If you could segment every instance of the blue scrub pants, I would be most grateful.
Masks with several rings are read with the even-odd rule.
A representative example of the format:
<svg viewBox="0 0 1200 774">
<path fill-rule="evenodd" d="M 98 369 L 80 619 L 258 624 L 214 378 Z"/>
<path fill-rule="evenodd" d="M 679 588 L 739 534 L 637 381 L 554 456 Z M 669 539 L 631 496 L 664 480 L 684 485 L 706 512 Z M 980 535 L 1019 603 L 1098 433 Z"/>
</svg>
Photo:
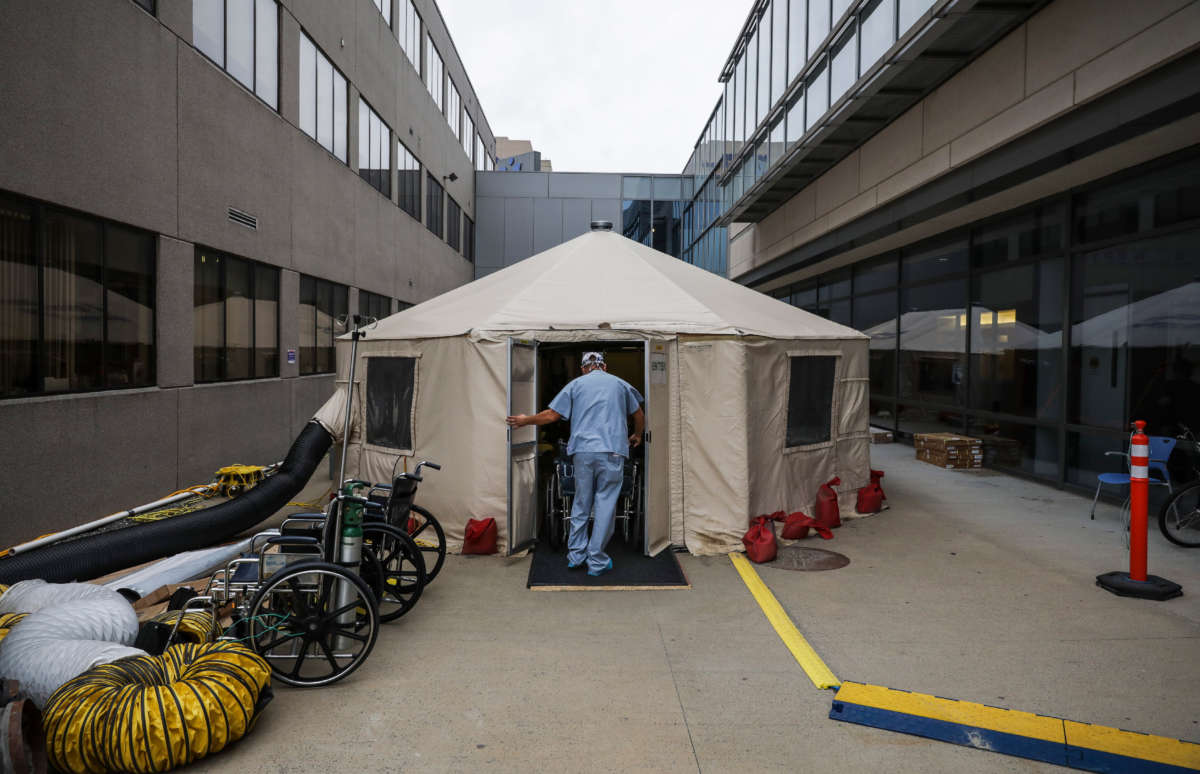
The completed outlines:
<svg viewBox="0 0 1200 774">
<path fill-rule="evenodd" d="M 610 560 L 604 550 L 613 533 L 615 525 L 615 510 L 623 479 L 624 458 L 620 454 L 610 453 L 579 452 L 573 455 L 575 494 L 571 513 L 568 543 L 568 562 L 574 566 L 586 560 L 590 572 L 600 572 L 606 569 Z M 594 508 L 594 522 L 590 538 L 588 534 L 588 519 Z"/>
</svg>

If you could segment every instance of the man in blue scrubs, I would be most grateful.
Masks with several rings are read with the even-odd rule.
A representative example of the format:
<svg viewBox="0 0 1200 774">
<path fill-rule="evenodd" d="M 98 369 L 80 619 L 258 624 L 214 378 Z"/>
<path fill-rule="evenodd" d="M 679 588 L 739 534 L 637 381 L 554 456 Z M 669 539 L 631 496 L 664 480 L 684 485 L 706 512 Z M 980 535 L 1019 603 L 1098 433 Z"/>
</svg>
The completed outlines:
<svg viewBox="0 0 1200 774">
<path fill-rule="evenodd" d="M 615 528 L 615 508 L 622 484 L 624 461 L 629 455 L 629 446 L 639 446 L 643 437 L 644 425 L 643 399 L 636 389 L 618 377 L 608 374 L 603 354 L 599 352 L 586 352 L 582 360 L 582 375 L 571 381 L 551 402 L 549 408 L 537 414 L 509 416 L 506 421 L 509 426 L 543 425 L 565 419 L 571 422 L 571 431 L 567 451 L 572 456 L 576 485 L 568 544 L 568 568 L 575 569 L 586 565 L 589 575 L 598 576 L 613 568 L 612 560 L 604 550 Z M 594 505 L 594 522 L 590 540 L 587 532 L 587 522 Z M 631 415 L 634 421 L 634 433 L 627 436 L 627 419 Z"/>
</svg>

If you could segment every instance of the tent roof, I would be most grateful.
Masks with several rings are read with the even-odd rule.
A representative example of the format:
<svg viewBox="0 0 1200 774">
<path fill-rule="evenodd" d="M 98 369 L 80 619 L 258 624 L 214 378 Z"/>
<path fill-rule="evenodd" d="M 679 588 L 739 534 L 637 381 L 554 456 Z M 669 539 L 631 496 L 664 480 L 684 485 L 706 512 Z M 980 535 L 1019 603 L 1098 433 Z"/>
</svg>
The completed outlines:
<svg viewBox="0 0 1200 774">
<path fill-rule="evenodd" d="M 550 330 L 592 330 L 602 328 L 663 333 L 750 335 L 789 339 L 864 339 L 864 334 L 786 304 L 612 232 L 591 231 L 513 265 L 384 319 L 370 335 L 373 340 L 450 337 L 476 332 Z"/>
</svg>

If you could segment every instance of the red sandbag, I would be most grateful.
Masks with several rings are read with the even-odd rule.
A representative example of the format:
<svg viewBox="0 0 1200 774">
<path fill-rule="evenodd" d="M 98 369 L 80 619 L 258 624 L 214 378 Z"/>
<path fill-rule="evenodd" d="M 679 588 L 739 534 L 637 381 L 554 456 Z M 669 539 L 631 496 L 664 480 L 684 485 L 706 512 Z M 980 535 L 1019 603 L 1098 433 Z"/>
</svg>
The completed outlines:
<svg viewBox="0 0 1200 774">
<path fill-rule="evenodd" d="M 873 482 L 862 488 L 858 491 L 856 507 L 856 511 L 861 514 L 874 514 L 882 511 L 883 492 L 880 486 L 877 482 Z"/>
<path fill-rule="evenodd" d="M 870 471 L 870 483 L 873 484 L 879 485 L 882 502 L 887 500 L 886 496 L 883 492 L 880 482 L 885 475 L 884 471 L 872 469 Z"/>
<path fill-rule="evenodd" d="M 781 538 L 792 540 L 807 538 L 811 527 L 822 539 L 832 539 L 833 535 L 830 530 L 805 514 L 798 511 L 787 516 L 784 522 L 784 527 L 781 533 Z"/>
<path fill-rule="evenodd" d="M 751 526 L 742 539 L 746 552 L 747 557 L 753 562 L 762 563 L 775 560 L 777 552 L 777 544 L 774 529 L 774 517 L 765 515 L 757 517 L 751 521 Z"/>
<path fill-rule="evenodd" d="M 495 519 L 490 517 L 482 520 L 469 519 L 465 529 L 465 537 L 462 554 L 491 554 L 496 553 L 498 533 Z"/>
<path fill-rule="evenodd" d="M 813 519 L 824 528 L 835 528 L 841 526 L 840 514 L 837 495 L 833 487 L 840 485 L 841 481 L 839 477 L 835 477 L 820 487 L 814 509 Z"/>
</svg>

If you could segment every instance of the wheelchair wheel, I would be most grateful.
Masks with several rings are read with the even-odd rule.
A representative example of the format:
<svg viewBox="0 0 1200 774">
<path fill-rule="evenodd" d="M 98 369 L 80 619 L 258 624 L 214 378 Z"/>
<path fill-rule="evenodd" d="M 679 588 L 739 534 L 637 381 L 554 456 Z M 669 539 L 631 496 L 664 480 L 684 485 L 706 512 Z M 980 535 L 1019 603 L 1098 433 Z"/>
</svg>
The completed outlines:
<svg viewBox="0 0 1200 774">
<path fill-rule="evenodd" d="M 251 603 L 246 621 L 249 645 L 272 666 L 273 677 L 289 685 L 307 687 L 327 685 L 345 678 L 365 661 L 376 641 L 380 622 L 377 602 L 367 584 L 356 574 L 338 565 L 321 561 L 305 561 L 280 569 L 263 584 Z M 339 591 L 347 602 L 339 606 Z"/>
<path fill-rule="evenodd" d="M 432 582 L 442 568 L 446 554 L 446 540 L 443 528 L 432 513 L 417 504 L 411 506 L 410 520 L 415 522 L 414 529 L 408 531 L 409 535 L 423 554 L 427 577 L 426 583 Z"/>
<path fill-rule="evenodd" d="M 363 578 L 377 595 L 381 621 L 388 622 L 395 620 L 410 611 L 419 599 L 427 580 L 422 553 L 411 538 L 402 531 L 383 523 L 368 523 L 363 526 Z"/>
<path fill-rule="evenodd" d="M 544 526 L 542 532 L 546 543 L 549 548 L 555 551 L 559 550 L 564 542 L 560 531 L 562 521 L 558 505 L 559 499 L 557 495 L 558 481 L 556 473 L 547 483 L 545 499 L 544 520 Z"/>
</svg>

